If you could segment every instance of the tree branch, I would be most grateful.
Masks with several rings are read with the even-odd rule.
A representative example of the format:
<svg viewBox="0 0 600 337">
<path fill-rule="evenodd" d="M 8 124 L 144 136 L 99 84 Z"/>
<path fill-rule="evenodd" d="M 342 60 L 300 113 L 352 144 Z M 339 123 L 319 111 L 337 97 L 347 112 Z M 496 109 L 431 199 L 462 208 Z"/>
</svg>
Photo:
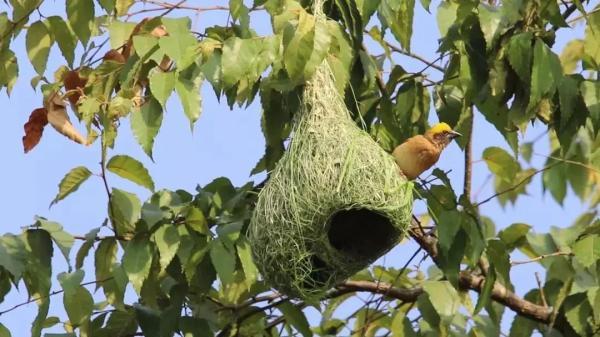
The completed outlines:
<svg viewBox="0 0 600 337">
<path fill-rule="evenodd" d="M 511 261 L 510 264 L 514 266 L 514 265 L 518 265 L 530 263 L 539 261 L 549 257 L 562 256 L 570 256 L 573 254 L 572 253 L 560 251 L 558 251 L 553 253 L 541 255 L 527 260 L 517 261 Z"/>
<path fill-rule="evenodd" d="M 465 147 L 464 159 L 464 163 L 465 169 L 464 175 L 463 194 L 470 203 L 471 197 L 472 170 L 472 138 L 474 122 L 474 115 L 475 114 L 471 113 L 471 123 L 465 135 L 466 139 L 467 139 Z"/>
<path fill-rule="evenodd" d="M 420 294 L 424 293 L 422 287 L 406 288 L 399 288 L 383 282 L 361 281 L 345 281 L 345 282 L 337 286 L 335 290 L 328 294 L 328 297 L 337 297 L 348 293 L 359 292 L 367 292 L 380 294 L 400 300 L 404 302 L 415 302 Z"/>
<path fill-rule="evenodd" d="M 508 307 L 519 315 L 544 323 L 551 322 L 552 310 L 528 301 L 519 297 L 500 283 L 495 282 L 491 294 L 492 299 Z M 430 236 L 423 232 L 418 227 L 418 222 L 413 218 L 413 227 L 410 233 L 413 238 L 420 244 L 423 249 L 427 251 L 433 260 L 437 264 L 438 251 L 437 250 L 437 241 L 434 237 Z M 485 276 L 476 275 L 468 271 L 462 271 L 459 275 L 459 284 L 462 288 L 472 290 L 481 293 L 485 280 Z"/>
</svg>

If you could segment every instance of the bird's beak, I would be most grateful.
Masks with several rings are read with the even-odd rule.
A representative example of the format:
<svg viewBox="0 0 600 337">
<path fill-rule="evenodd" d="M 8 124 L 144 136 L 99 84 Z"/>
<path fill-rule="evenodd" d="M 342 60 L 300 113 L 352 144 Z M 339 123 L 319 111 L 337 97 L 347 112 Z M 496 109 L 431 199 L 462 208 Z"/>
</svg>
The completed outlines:
<svg viewBox="0 0 600 337">
<path fill-rule="evenodd" d="M 449 132 L 451 139 L 458 138 L 456 137 L 460 137 L 463 135 L 455 131 L 449 131 Z"/>
</svg>

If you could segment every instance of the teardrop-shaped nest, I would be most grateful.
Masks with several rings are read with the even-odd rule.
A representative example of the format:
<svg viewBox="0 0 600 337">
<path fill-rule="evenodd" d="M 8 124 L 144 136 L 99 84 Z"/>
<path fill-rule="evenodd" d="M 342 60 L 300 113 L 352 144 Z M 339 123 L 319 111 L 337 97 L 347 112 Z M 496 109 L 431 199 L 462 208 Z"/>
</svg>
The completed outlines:
<svg viewBox="0 0 600 337">
<path fill-rule="evenodd" d="M 412 183 L 407 181 L 401 173 L 392 156 L 384 151 L 368 134 L 356 126 L 335 86 L 331 70 L 325 60 L 307 84 L 303 96 L 303 105 L 296 118 L 289 148 L 278 163 L 269 180 L 260 193 L 251 221 L 249 232 L 255 262 L 267 283 L 289 296 L 308 299 L 320 297 L 333 286 L 366 267 L 397 244 L 404 234 L 411 218 L 412 204 Z"/>
</svg>

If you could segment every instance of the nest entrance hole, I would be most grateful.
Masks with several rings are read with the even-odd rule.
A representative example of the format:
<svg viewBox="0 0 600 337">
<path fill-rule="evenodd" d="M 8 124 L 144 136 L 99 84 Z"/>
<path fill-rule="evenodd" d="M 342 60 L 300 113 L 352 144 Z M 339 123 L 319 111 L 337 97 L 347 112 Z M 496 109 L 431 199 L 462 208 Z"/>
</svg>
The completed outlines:
<svg viewBox="0 0 600 337">
<path fill-rule="evenodd" d="M 380 256 L 386 251 L 396 242 L 398 235 L 398 231 L 392 224 L 389 218 L 376 211 L 364 208 L 352 208 L 345 210 L 339 211 L 333 214 L 329 222 L 328 238 L 331 245 L 343 254 L 360 261 L 370 261 L 374 260 Z"/>
</svg>

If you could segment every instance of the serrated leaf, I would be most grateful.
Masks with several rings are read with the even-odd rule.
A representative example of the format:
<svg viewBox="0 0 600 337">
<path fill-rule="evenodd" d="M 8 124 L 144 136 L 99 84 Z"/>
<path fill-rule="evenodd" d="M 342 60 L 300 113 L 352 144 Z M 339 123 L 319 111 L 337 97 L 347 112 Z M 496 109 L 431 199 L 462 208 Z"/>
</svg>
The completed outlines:
<svg viewBox="0 0 600 337">
<path fill-rule="evenodd" d="M 202 76 L 197 76 L 192 80 L 187 79 L 180 75 L 175 85 L 175 89 L 180 98 L 183 109 L 186 116 L 190 122 L 190 128 L 193 128 L 193 125 L 200 115 L 202 103 L 200 92 L 200 88 L 203 81 Z"/>
<path fill-rule="evenodd" d="M 74 238 L 71 234 L 66 232 L 60 224 L 40 218 L 38 218 L 36 224 L 41 228 L 47 231 L 50 235 L 52 239 L 56 244 L 58 246 L 70 267 L 70 251 L 74 243 Z"/>
<path fill-rule="evenodd" d="M 94 4 L 93 0 L 71 0 L 66 2 L 66 11 L 68 20 L 75 33 L 79 38 L 82 44 L 86 45 L 91 35 L 91 29 L 94 18 Z"/>
<path fill-rule="evenodd" d="M 52 202 L 51 205 L 54 204 L 63 199 L 78 189 L 80 185 L 84 182 L 90 177 L 92 173 L 86 167 L 80 166 L 73 169 L 66 174 L 63 178 L 59 184 L 59 191 L 57 195 Z"/>
<path fill-rule="evenodd" d="M 289 323 L 297 330 L 301 333 L 303 337 L 308 337 L 313 336 L 309 323 L 305 315 L 300 308 L 286 301 L 277 306 L 277 307 L 284 315 Z"/>
<path fill-rule="evenodd" d="M 206 235 L 211 235 L 206 218 L 203 213 L 199 208 L 195 207 L 190 207 L 185 217 L 186 219 L 186 223 L 195 231 L 201 234 Z"/>
<path fill-rule="evenodd" d="M 450 318 L 456 314 L 460 306 L 460 299 L 456 290 L 448 281 L 425 281 L 423 284 L 423 289 L 429 296 L 431 303 L 439 315 L 444 318 Z"/>
<path fill-rule="evenodd" d="M 590 267 L 594 265 L 600 258 L 600 235 L 595 234 L 593 235 L 589 235 L 578 241 L 573 245 L 573 252 L 577 260 L 585 267 Z"/>
<path fill-rule="evenodd" d="M 490 267 L 486 276 L 485 280 L 484 285 L 480 293 L 478 298 L 477 303 L 473 311 L 473 315 L 477 315 L 480 311 L 482 309 L 491 301 L 491 293 L 493 289 L 496 278 L 496 272 L 494 266 L 490 263 Z"/>
<path fill-rule="evenodd" d="M 136 223 L 140 216 L 141 208 L 141 203 L 135 194 L 129 193 L 119 189 L 113 188 L 111 194 L 111 198 L 109 208 L 109 212 L 111 219 L 117 230 L 118 234 L 122 234 L 133 231 Z"/>
<path fill-rule="evenodd" d="M 95 275 L 97 280 L 101 281 L 106 280 L 112 276 L 113 265 L 116 260 L 117 247 L 117 243 L 115 238 L 108 238 L 101 241 L 96 250 L 94 256 Z M 96 284 L 96 290 L 100 287 L 101 283 Z"/>
<path fill-rule="evenodd" d="M 50 30 L 54 40 L 56 41 L 61 52 L 68 64 L 72 67 L 74 59 L 74 54 L 76 46 L 76 38 L 73 32 L 64 20 L 59 16 L 52 16 L 47 18 Z"/>
<path fill-rule="evenodd" d="M 591 307 L 584 293 L 580 293 L 568 297 L 565 301 L 563 306 L 566 318 L 569 324 L 580 336 L 591 336 L 591 331 L 587 320 L 592 313 Z"/>
<path fill-rule="evenodd" d="M 383 24 L 389 27 L 396 40 L 398 40 L 404 49 L 410 51 L 410 42 L 412 35 L 412 31 L 415 1 L 413 0 L 402 1 L 382 0 L 379 9 L 379 17 Z"/>
<path fill-rule="evenodd" d="M 122 48 L 124 44 L 128 41 L 136 24 L 131 22 L 121 22 L 116 20 L 110 24 L 108 28 L 110 40 L 110 45 L 112 49 L 117 49 Z"/>
<path fill-rule="evenodd" d="M 150 98 L 146 101 L 139 110 L 133 111 L 130 116 L 132 131 L 136 139 L 146 154 L 152 159 L 153 146 L 155 138 L 159 131 L 162 124 L 163 116 L 163 110 L 159 102 L 155 99 Z"/>
<path fill-rule="evenodd" d="M 80 285 L 84 276 L 83 270 L 77 270 L 77 271 L 69 274 L 65 273 L 58 274 L 58 278 L 64 291 L 63 298 L 64 307 L 70 322 L 75 326 L 77 326 L 85 322 L 90 316 L 92 312 L 94 303 L 92 296 L 87 289 Z"/>
<path fill-rule="evenodd" d="M 525 242 L 527 234 L 532 227 L 528 225 L 523 223 L 514 223 L 499 232 L 498 236 L 502 241 L 508 248 L 508 249 L 512 249 L 519 246 Z"/>
<path fill-rule="evenodd" d="M 154 240 L 158 249 L 160 257 L 159 262 L 162 270 L 166 269 L 173 258 L 176 254 L 180 244 L 180 239 L 178 231 L 176 227 L 170 224 L 164 224 L 158 228 L 154 234 Z"/>
<path fill-rule="evenodd" d="M 533 35 L 528 32 L 524 33 L 521 33 L 511 37 L 508 47 L 508 59 L 511 66 L 515 71 L 523 83 L 530 83 L 531 77 L 531 64 L 533 55 L 532 50 L 532 41 Z"/>
<path fill-rule="evenodd" d="M 131 6 L 133 5 L 134 1 L 135 0 L 116 0 L 114 9 L 115 8 L 117 16 L 122 16 L 126 14 Z"/>
<path fill-rule="evenodd" d="M 50 48 L 54 42 L 49 30 L 45 24 L 41 21 L 37 21 L 28 28 L 26 36 L 26 44 L 27 54 L 35 70 L 38 74 L 43 75 L 47 64 Z"/>
<path fill-rule="evenodd" d="M 139 185 L 147 188 L 151 191 L 154 191 L 154 183 L 147 169 L 143 166 L 144 165 L 132 157 L 125 155 L 114 155 L 108 162 L 106 167 L 109 171 L 118 175 L 123 178 L 131 181 Z"/>
<path fill-rule="evenodd" d="M 489 147 L 484 150 L 482 157 L 486 163 L 490 171 L 500 178 L 507 181 L 513 181 L 514 177 L 520 169 L 520 166 L 516 160 L 509 153 L 502 149 L 498 147 Z"/>
<path fill-rule="evenodd" d="M 175 87 L 176 79 L 176 72 L 171 72 L 155 71 L 150 74 L 149 81 L 152 94 L 158 101 L 164 108 L 168 99 L 173 91 Z"/>
<path fill-rule="evenodd" d="M 562 77 L 562 68 L 558 57 L 542 40 L 537 39 L 534 46 L 531 79 L 531 90 L 529 106 L 533 107 L 544 97 L 548 97 L 553 95 Z"/>
<path fill-rule="evenodd" d="M 312 54 L 314 44 L 315 26 L 315 21 L 314 16 L 310 15 L 305 12 L 300 12 L 298 25 L 291 39 L 285 47 L 283 59 L 286 69 L 291 79 L 298 80 L 302 77 L 306 65 Z"/>
<path fill-rule="evenodd" d="M 585 80 L 581 82 L 580 87 L 581 93 L 583 97 L 585 104 L 589 111 L 592 122 L 596 131 L 600 130 L 600 82 L 596 81 Z"/>
<path fill-rule="evenodd" d="M 152 258 L 153 254 L 151 245 L 147 238 L 137 237 L 135 239 L 129 242 L 125 248 L 125 251 L 123 257 L 123 267 L 129 279 L 138 295 L 141 294 L 142 285 L 148 276 L 152 262 Z"/>
<path fill-rule="evenodd" d="M 596 11 L 588 15 L 587 24 L 585 28 L 584 45 L 585 54 L 587 54 L 595 62 L 596 66 L 600 65 L 600 16 L 597 11 Z"/>
<path fill-rule="evenodd" d="M 249 242 L 244 238 L 240 238 L 236 244 L 238 254 L 246 280 L 246 284 L 249 290 L 252 285 L 257 281 L 258 277 L 258 270 L 256 266 L 253 261 L 251 249 Z"/>
<path fill-rule="evenodd" d="M 568 74 L 574 73 L 577 69 L 579 63 L 583 57 L 585 49 L 584 48 L 584 41 L 579 39 L 575 39 L 570 41 L 569 41 L 563 49 L 560 58 L 561 64 L 565 73 Z"/>
<path fill-rule="evenodd" d="M 189 32 L 184 32 L 180 34 L 175 34 L 171 31 L 169 31 L 170 35 L 160 38 L 158 42 L 161 50 L 173 60 L 175 61 L 178 69 L 183 70 L 190 64 L 189 56 L 196 53 L 196 49 L 198 45 L 198 41 Z"/>
<path fill-rule="evenodd" d="M 210 254 L 211 260 L 221 280 L 225 284 L 231 284 L 234 280 L 234 275 L 236 262 L 236 258 L 225 246 L 221 240 L 214 240 L 210 242 Z"/>
</svg>

